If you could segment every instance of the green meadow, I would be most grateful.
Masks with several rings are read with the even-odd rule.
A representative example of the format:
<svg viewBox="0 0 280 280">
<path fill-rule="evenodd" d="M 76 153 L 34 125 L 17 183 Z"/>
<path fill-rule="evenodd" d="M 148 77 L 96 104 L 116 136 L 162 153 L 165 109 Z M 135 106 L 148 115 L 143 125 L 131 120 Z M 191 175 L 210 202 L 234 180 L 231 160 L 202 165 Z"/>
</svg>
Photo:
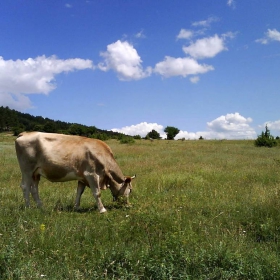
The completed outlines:
<svg viewBox="0 0 280 280">
<path fill-rule="evenodd" d="M 81 210 L 77 211 L 73 209 L 77 182 L 51 183 L 44 179 L 40 181 L 39 191 L 44 207 L 38 210 L 33 202 L 31 209 L 25 209 L 22 192 L 19 186 L 21 178 L 14 147 L 14 136 L 0 135 L 0 279 L 164 279 L 280 279 L 280 147 L 271 148 L 257 148 L 252 141 L 197 141 L 137 140 L 133 145 L 121 144 L 115 140 L 107 141 L 113 152 L 120 167 L 125 175 L 137 174 L 130 199 L 130 207 L 113 201 L 109 190 L 102 191 L 102 201 L 109 212 L 99 215 L 93 196 L 88 188 L 81 198 Z"/>
</svg>

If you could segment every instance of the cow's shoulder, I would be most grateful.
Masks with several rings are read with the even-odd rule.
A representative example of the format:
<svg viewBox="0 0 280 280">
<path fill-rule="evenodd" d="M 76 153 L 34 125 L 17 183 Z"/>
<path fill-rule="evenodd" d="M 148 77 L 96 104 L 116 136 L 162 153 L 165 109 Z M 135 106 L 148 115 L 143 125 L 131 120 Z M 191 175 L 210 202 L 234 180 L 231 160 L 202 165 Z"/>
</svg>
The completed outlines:
<svg viewBox="0 0 280 280">
<path fill-rule="evenodd" d="M 98 139 L 88 139 L 89 142 L 91 146 L 95 147 L 102 151 L 112 154 L 112 151 L 110 147 L 104 142 Z"/>
</svg>

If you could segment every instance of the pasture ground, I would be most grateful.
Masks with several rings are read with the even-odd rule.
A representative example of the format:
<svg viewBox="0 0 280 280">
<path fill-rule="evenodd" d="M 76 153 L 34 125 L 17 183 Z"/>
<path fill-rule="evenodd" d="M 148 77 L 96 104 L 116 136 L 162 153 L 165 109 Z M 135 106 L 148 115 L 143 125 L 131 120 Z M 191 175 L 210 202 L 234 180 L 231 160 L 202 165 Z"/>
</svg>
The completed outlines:
<svg viewBox="0 0 280 280">
<path fill-rule="evenodd" d="M 99 214 L 89 188 L 85 191 L 81 201 L 81 211 L 77 212 L 73 210 L 76 187 L 76 182 L 60 183 L 51 183 L 43 179 L 40 183 L 39 192 L 44 205 L 43 209 L 38 209 L 34 206 L 25 210 L 22 192 L 19 186 L 21 177 L 14 148 L 14 137 L 0 133 L 0 279 L 183 279 L 280 279 L 280 147 L 272 148 L 256 148 L 252 141 L 172 141 L 162 140 L 158 141 L 138 140 L 133 145 L 123 145 L 114 140 L 107 141 L 125 175 L 137 174 L 130 200 L 132 207 L 127 207 L 113 202 L 109 189 L 102 192 L 102 200 L 108 211 L 106 214 Z"/>
</svg>

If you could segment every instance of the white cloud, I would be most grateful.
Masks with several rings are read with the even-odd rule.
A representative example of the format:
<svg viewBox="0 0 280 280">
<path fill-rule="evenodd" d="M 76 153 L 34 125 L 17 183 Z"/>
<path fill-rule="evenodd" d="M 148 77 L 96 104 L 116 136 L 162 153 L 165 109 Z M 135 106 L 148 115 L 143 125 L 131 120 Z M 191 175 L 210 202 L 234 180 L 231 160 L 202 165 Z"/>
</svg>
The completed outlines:
<svg viewBox="0 0 280 280">
<path fill-rule="evenodd" d="M 93 69 L 93 64 L 91 60 L 78 59 L 80 58 L 61 60 L 54 56 L 48 57 L 40 56 L 36 58 L 29 58 L 26 60 L 5 60 L 0 56 L 0 95 L 1 105 L 10 106 L 11 108 L 24 109 L 32 107 L 29 98 L 25 95 L 40 93 L 47 94 L 56 88 L 55 82 L 55 75 L 65 72 L 68 72 L 76 70 L 81 70 L 89 68 Z"/>
<path fill-rule="evenodd" d="M 278 121 L 268 121 L 261 125 L 259 125 L 259 128 L 263 128 L 264 129 L 266 125 L 268 126 L 269 130 L 271 130 L 275 133 L 279 133 L 280 131 L 280 120 L 276 120 Z"/>
<path fill-rule="evenodd" d="M 72 8 L 73 6 L 71 4 L 67 3 L 65 5 L 66 8 Z"/>
<path fill-rule="evenodd" d="M 203 133 L 197 132 L 196 133 L 192 132 L 184 131 L 180 130 L 180 132 L 176 135 L 175 140 L 183 139 L 184 138 L 188 140 L 193 140 L 197 139 L 201 136 L 205 137 L 204 136 Z"/>
<path fill-rule="evenodd" d="M 112 131 L 126 134 L 127 135 L 135 136 L 136 135 L 140 135 L 141 137 L 145 137 L 150 131 L 155 130 L 164 138 L 166 137 L 166 134 L 164 132 L 164 128 L 163 126 L 156 123 L 151 123 L 143 122 L 136 125 L 127 126 L 119 129 L 117 128 L 110 129 L 112 130 Z"/>
<path fill-rule="evenodd" d="M 210 26 L 212 22 L 216 22 L 220 20 L 216 17 L 209 17 L 208 19 L 200 21 L 194 22 L 193 21 L 192 26 L 199 27 L 197 26 L 201 27 L 200 26 L 204 27 L 208 27 Z"/>
<path fill-rule="evenodd" d="M 178 35 L 177 34 L 177 39 L 190 39 L 193 35 L 193 31 L 185 29 L 181 29 Z"/>
<path fill-rule="evenodd" d="M 7 106 L 16 110 L 20 110 L 19 111 L 33 107 L 31 102 L 29 98 L 26 95 L 22 94 L 17 94 L 1 93 L 0 91 L 0 105 L 3 106 Z"/>
<path fill-rule="evenodd" d="M 234 139 L 256 139 L 257 135 L 254 129 L 248 125 L 252 122 L 252 118 L 246 118 L 242 116 L 238 113 L 228 114 L 224 116 L 223 115 L 210 122 L 207 122 L 208 131 L 192 132 L 182 131 L 177 135 L 175 139 L 183 139 L 181 138 L 190 139 L 199 139 L 200 135 L 205 139 L 229 139 L 227 140 Z"/>
<path fill-rule="evenodd" d="M 208 130 L 196 132 L 180 131 L 175 138 L 176 140 L 184 138 L 187 139 L 197 139 L 201 136 L 205 139 L 255 139 L 257 136 L 255 131 L 250 125 L 253 119 L 244 117 L 237 113 L 232 114 L 228 114 L 224 116 L 221 116 L 210 122 L 207 122 L 207 126 Z M 132 136 L 137 135 L 144 137 L 148 134 L 147 133 L 154 129 L 160 134 L 162 138 L 166 138 L 166 134 L 164 132 L 164 128 L 162 125 L 155 123 L 151 123 L 143 122 L 137 125 L 127 126 L 119 129 L 115 128 L 111 130 L 117 132 Z M 280 129 L 280 120 L 277 127 Z"/>
<path fill-rule="evenodd" d="M 228 39 L 226 38 L 233 39 L 237 36 L 238 32 L 233 32 L 229 31 L 229 32 L 222 34 L 221 36 L 223 39 L 224 40 Z"/>
<path fill-rule="evenodd" d="M 267 44 L 273 41 L 279 41 L 280 43 L 280 32 L 275 29 L 271 30 L 272 29 L 267 29 L 269 30 L 265 33 L 265 37 L 261 38 L 256 40 L 256 42 L 263 44 Z"/>
<path fill-rule="evenodd" d="M 151 67 L 148 67 L 145 71 L 141 65 L 142 61 L 135 48 L 130 44 L 126 41 L 123 42 L 119 40 L 118 41 L 107 46 L 107 51 L 100 54 L 105 60 L 103 63 L 99 63 L 100 70 L 105 71 L 112 70 L 116 72 L 120 80 L 126 81 L 133 80 L 137 80 L 145 78 L 151 75 L 152 71 Z"/>
<path fill-rule="evenodd" d="M 254 129 L 250 127 L 249 123 L 251 123 L 253 119 L 249 118 L 246 118 L 242 116 L 238 113 L 233 113 L 235 114 L 231 114 L 223 115 L 212 121 L 207 123 L 207 124 L 209 131 L 210 129 L 209 134 L 214 136 L 216 133 L 217 137 L 217 138 L 236 139 L 252 139 L 256 137 L 256 133 Z"/>
<path fill-rule="evenodd" d="M 199 76 L 194 76 L 190 78 L 190 81 L 195 84 L 196 83 L 198 83 L 200 79 Z"/>
<path fill-rule="evenodd" d="M 145 33 L 144 35 L 144 30 L 142 30 L 136 34 L 135 35 L 136 38 L 146 38 Z"/>
<path fill-rule="evenodd" d="M 234 9 L 235 9 L 236 5 L 235 0 L 228 0 L 227 3 L 228 6 Z"/>
<path fill-rule="evenodd" d="M 164 77 L 181 76 L 185 77 L 189 75 L 193 75 L 202 74 L 212 70 L 214 70 L 213 66 L 204 64 L 199 64 L 195 59 L 187 57 L 183 58 L 175 58 L 167 56 L 166 56 L 164 60 L 164 61 L 157 63 L 154 69 L 154 72 L 159 74 L 163 76 Z"/>
<path fill-rule="evenodd" d="M 197 59 L 210 58 L 215 56 L 219 53 L 227 49 L 225 45 L 224 39 L 219 37 L 218 35 L 213 35 L 215 36 L 211 37 L 199 39 L 195 42 L 186 47 L 186 46 L 183 47 L 183 51 L 187 54 L 188 54 L 192 57 Z"/>
</svg>

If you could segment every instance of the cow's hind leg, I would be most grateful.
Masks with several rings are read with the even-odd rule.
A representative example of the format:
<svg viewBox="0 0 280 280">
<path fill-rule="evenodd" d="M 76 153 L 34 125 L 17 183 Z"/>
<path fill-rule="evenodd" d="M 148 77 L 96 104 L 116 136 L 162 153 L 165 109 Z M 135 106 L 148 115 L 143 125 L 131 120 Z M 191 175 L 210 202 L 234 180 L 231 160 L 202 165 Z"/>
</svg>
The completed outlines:
<svg viewBox="0 0 280 280">
<path fill-rule="evenodd" d="M 42 203 L 39 197 L 38 189 L 38 185 L 40 180 L 40 176 L 39 175 L 35 175 L 34 177 L 33 175 L 33 178 L 30 190 L 33 198 L 35 202 L 36 202 L 38 207 L 40 208 L 42 207 Z"/>
<path fill-rule="evenodd" d="M 74 208 L 77 209 L 79 209 L 80 205 L 80 200 L 82 195 L 85 189 L 86 186 L 87 185 L 82 182 L 78 181 L 78 183 L 76 197 Z"/>
<path fill-rule="evenodd" d="M 89 176 L 86 178 L 89 184 L 90 188 L 92 191 L 93 195 L 95 198 L 98 208 L 99 212 L 101 213 L 105 213 L 106 211 L 106 210 L 102 203 L 101 198 L 101 193 L 99 185 L 99 176 Z"/>
<path fill-rule="evenodd" d="M 30 207 L 30 192 L 32 181 L 32 176 L 28 176 L 24 175 L 23 174 L 22 179 L 20 186 L 23 192 L 23 195 L 25 202 L 26 207 Z"/>
</svg>

